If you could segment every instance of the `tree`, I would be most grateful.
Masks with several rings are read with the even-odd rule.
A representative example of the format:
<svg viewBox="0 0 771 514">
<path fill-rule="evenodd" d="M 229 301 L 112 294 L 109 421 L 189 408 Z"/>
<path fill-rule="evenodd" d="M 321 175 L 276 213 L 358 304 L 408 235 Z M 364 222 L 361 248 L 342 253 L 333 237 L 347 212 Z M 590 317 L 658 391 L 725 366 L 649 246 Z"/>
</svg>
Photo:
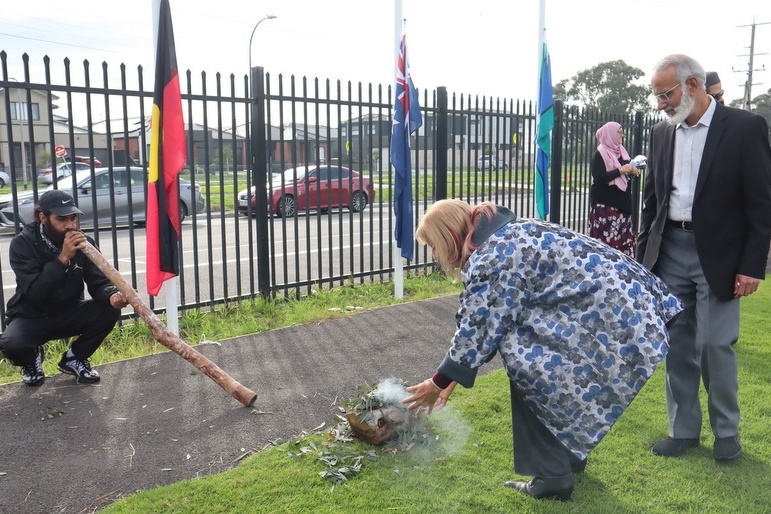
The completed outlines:
<svg viewBox="0 0 771 514">
<path fill-rule="evenodd" d="M 211 165 L 221 164 L 220 168 L 221 170 L 226 171 L 230 171 L 230 166 L 233 161 L 233 151 L 230 145 L 222 145 L 222 152 L 223 162 L 221 163 L 219 161 L 219 151 L 215 151 L 213 156 L 211 158 Z"/>
<path fill-rule="evenodd" d="M 46 151 L 42 151 L 38 156 L 38 165 L 43 168 L 50 166 L 51 162 L 51 155 L 50 153 Z"/>
<path fill-rule="evenodd" d="M 656 111 L 648 99 L 650 92 L 648 86 L 634 83 L 645 75 L 641 69 L 628 65 L 622 60 L 601 63 L 592 68 L 578 72 L 574 77 L 560 81 L 554 89 L 554 96 L 568 104 L 572 104 L 590 108 L 595 108 L 605 113 L 632 114 L 638 110 L 650 113 Z"/>
<path fill-rule="evenodd" d="M 752 101 L 752 110 L 754 113 L 764 117 L 771 126 L 771 88 L 766 93 L 754 97 Z"/>
</svg>

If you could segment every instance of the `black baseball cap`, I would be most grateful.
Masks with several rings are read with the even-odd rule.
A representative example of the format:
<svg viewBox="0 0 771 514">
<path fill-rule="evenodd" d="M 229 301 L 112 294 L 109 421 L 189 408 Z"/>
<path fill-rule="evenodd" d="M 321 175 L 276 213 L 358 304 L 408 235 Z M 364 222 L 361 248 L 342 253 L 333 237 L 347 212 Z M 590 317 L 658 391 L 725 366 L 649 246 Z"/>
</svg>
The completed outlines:
<svg viewBox="0 0 771 514">
<path fill-rule="evenodd" d="M 51 190 L 43 193 L 39 198 L 38 204 L 41 212 L 45 213 L 49 212 L 58 215 L 64 216 L 74 214 L 84 214 L 77 207 L 74 202 L 73 197 L 65 191 L 57 190 Z"/>
</svg>

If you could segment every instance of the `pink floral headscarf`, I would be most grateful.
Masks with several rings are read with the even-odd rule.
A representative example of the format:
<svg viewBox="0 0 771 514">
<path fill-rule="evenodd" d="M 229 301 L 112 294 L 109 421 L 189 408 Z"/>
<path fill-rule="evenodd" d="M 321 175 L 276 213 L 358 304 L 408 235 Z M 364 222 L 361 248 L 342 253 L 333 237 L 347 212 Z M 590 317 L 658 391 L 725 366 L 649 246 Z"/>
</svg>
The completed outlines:
<svg viewBox="0 0 771 514">
<path fill-rule="evenodd" d="M 597 130 L 596 136 L 600 144 L 597 149 L 602 157 L 607 171 L 611 171 L 620 167 L 619 159 L 630 161 L 630 157 L 627 151 L 621 143 L 618 132 L 621 128 L 620 124 L 616 122 L 608 122 Z M 627 188 L 627 184 L 628 180 L 627 176 L 623 174 L 608 183 L 615 185 L 624 192 Z"/>
</svg>

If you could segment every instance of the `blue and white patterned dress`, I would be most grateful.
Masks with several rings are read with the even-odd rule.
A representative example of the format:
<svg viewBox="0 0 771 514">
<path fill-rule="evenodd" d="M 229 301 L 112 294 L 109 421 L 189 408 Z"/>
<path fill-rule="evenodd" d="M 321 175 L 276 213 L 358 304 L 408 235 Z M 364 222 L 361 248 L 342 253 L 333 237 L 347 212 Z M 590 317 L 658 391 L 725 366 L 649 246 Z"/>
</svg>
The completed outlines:
<svg viewBox="0 0 771 514">
<path fill-rule="evenodd" d="M 666 355 L 668 348 L 667 323 L 683 309 L 680 301 L 670 293 L 664 283 L 632 259 L 598 241 L 557 225 L 529 219 L 511 221 L 498 229 L 474 251 L 461 271 L 465 289 L 461 296 L 457 320 L 458 328 L 449 351 L 438 371 L 466 387 L 472 386 L 478 368 L 500 352 L 509 376 L 528 406 L 554 435 L 581 460 L 594 448 L 628 406 Z"/>
</svg>

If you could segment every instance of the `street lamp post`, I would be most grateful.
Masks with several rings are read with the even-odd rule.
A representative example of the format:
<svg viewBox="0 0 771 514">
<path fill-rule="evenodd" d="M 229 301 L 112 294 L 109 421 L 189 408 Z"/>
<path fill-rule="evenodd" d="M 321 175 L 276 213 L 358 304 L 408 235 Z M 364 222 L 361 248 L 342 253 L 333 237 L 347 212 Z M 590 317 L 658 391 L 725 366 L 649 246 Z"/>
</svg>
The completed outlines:
<svg viewBox="0 0 771 514">
<path fill-rule="evenodd" d="M 19 120 L 22 166 L 22 170 L 24 189 L 27 190 L 27 169 L 25 148 L 24 127 L 24 110 L 21 95 L 21 88 L 17 88 L 17 95 L 18 103 L 16 112 Z M 8 79 L 17 82 L 20 82 L 16 79 L 12 77 Z"/>
<path fill-rule="evenodd" d="M 254 27 L 250 37 L 249 48 L 249 70 L 250 84 L 251 86 L 252 60 L 252 44 L 254 35 L 258 27 L 263 21 L 268 20 L 272 20 L 278 17 L 275 15 L 266 15 L 264 18 L 260 19 Z M 251 92 L 253 95 L 253 89 L 254 88 L 250 87 Z"/>
</svg>

